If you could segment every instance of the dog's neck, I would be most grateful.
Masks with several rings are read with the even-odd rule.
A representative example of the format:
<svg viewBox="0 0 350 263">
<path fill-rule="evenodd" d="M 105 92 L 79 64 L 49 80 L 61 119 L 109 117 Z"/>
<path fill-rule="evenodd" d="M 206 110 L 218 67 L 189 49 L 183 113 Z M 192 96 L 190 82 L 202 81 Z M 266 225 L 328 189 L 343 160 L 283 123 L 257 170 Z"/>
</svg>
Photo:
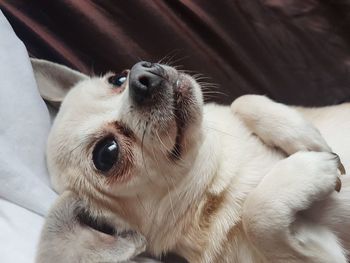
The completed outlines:
<svg viewBox="0 0 350 263">
<path fill-rule="evenodd" d="M 192 231 L 188 228 L 198 228 L 198 224 L 194 220 L 199 219 L 201 211 L 200 204 L 209 186 L 216 174 L 219 163 L 220 149 L 216 144 L 216 138 L 206 131 L 201 131 L 197 139 L 197 153 L 191 162 L 190 168 L 186 174 L 181 174 L 176 178 L 171 178 L 168 180 L 174 180 L 171 189 L 147 191 L 131 198 L 123 198 L 118 201 L 118 213 L 125 214 L 127 221 L 133 223 L 139 231 L 145 235 L 148 242 L 150 252 L 159 255 L 167 251 L 173 251 L 182 246 L 183 236 Z"/>
</svg>

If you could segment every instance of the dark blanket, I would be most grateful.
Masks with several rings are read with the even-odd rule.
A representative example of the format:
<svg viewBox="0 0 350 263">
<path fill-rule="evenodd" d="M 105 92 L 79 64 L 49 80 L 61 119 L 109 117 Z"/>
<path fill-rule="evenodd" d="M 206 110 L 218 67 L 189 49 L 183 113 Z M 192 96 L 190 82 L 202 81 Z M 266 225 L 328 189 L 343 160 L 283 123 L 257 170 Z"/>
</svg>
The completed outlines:
<svg viewBox="0 0 350 263">
<path fill-rule="evenodd" d="M 33 56 L 63 63 L 87 73 L 100 73 L 109 70 L 119 71 L 129 67 L 140 59 L 154 61 L 166 57 L 167 61 L 210 77 L 208 82 L 219 84 L 219 93 L 208 95 L 209 99 L 229 103 L 237 96 L 248 93 L 265 94 L 275 99 L 286 103 L 311 106 L 336 104 L 350 99 L 350 77 L 348 73 L 350 65 L 350 15 L 350 0 L 224 0 L 220 1 L 206 0 L 156 0 L 152 1 L 132 0 L 123 1 L 105 0 L 57 0 L 53 1 L 41 0 L 0 0 L 0 6 L 19 36 L 25 43 L 29 51 Z"/>
</svg>

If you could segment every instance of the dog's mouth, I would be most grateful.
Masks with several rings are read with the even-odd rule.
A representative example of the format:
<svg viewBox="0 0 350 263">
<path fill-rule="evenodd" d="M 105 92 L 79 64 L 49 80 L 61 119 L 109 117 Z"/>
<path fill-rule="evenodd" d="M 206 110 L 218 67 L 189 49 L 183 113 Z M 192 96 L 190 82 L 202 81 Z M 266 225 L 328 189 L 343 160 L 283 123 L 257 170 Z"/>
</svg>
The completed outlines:
<svg viewBox="0 0 350 263">
<path fill-rule="evenodd" d="M 182 148 L 185 131 L 191 116 L 187 111 L 190 103 L 193 103 L 192 84 L 188 78 L 184 75 L 179 75 L 179 77 L 176 81 L 174 87 L 174 94 L 173 105 L 177 131 L 173 148 L 170 154 L 170 159 L 176 160 L 180 158 L 183 149 Z"/>
</svg>

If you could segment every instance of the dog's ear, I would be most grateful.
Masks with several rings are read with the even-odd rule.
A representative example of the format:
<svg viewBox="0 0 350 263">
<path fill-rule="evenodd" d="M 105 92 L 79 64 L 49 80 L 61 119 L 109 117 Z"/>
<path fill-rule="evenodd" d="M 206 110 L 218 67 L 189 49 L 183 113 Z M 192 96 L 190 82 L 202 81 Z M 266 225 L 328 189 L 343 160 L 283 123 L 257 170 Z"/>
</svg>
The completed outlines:
<svg viewBox="0 0 350 263">
<path fill-rule="evenodd" d="M 44 60 L 31 58 L 31 62 L 34 72 L 35 77 L 38 87 L 40 93 L 43 99 L 44 99 L 56 107 L 58 107 L 68 92 L 74 85 L 80 81 L 88 78 L 88 76 L 84 74 L 59 64 Z"/>
<path fill-rule="evenodd" d="M 107 218 L 101 212 L 91 211 L 91 207 L 76 194 L 70 191 L 65 191 L 58 199 L 51 209 L 47 216 L 45 224 L 42 231 L 37 253 L 36 263 L 46 263 L 85 262 L 122 262 L 126 263 L 140 253 L 144 251 L 146 242 L 143 236 L 136 231 L 132 231 L 128 228 L 122 228 L 121 221 L 117 224 L 115 219 L 111 222 L 107 222 Z M 149 262 L 157 262 L 155 261 L 146 261 Z"/>
</svg>

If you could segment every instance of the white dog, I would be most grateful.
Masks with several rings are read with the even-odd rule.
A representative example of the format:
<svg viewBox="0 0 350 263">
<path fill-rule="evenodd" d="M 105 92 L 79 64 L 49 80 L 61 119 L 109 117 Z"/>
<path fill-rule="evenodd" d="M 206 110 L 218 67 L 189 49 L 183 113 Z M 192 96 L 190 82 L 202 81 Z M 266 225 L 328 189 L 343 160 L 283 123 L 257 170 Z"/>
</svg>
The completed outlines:
<svg viewBox="0 0 350 263">
<path fill-rule="evenodd" d="M 350 104 L 315 109 L 293 108 L 274 102 L 265 97 L 253 95 L 240 97 L 230 107 L 211 104 L 203 105 L 201 87 L 192 77 L 169 66 L 144 62 L 140 62 L 121 74 L 108 74 L 102 77 L 89 77 L 60 65 L 40 60 L 32 60 L 38 85 L 43 97 L 54 103 L 63 101 L 48 140 L 47 159 L 53 186 L 58 192 L 71 191 L 61 197 L 63 201 L 68 197 L 82 201 L 68 201 L 74 208 L 83 204 L 83 216 L 79 216 L 79 208 L 71 219 L 73 223 L 87 214 L 98 224 L 82 223 L 101 231 L 104 225 L 114 233 L 121 228 L 123 233 L 144 236 L 147 241 L 147 251 L 157 256 L 170 251 L 179 254 L 191 262 L 284 262 L 345 263 L 350 246 L 350 185 L 346 176 L 341 176 L 343 187 L 340 192 L 339 174 L 345 172 L 336 153 L 340 156 L 347 168 L 350 164 Z M 46 262 L 56 262 L 49 254 L 57 254 L 57 249 L 66 251 L 64 239 L 57 239 L 58 232 L 46 230 L 58 224 L 69 224 L 64 213 L 69 210 L 58 204 L 51 213 L 59 216 L 49 216 L 43 232 L 39 253 Z M 85 237 L 86 247 L 78 243 L 70 251 L 102 259 L 118 242 L 108 247 L 105 240 L 99 243 L 100 250 L 94 250 L 95 238 Z M 115 254 L 115 261 L 122 260 L 139 252 L 141 246 L 132 238 L 128 238 L 129 246 L 135 248 L 133 253 L 123 255 L 124 245 Z M 71 239 L 80 232 L 69 228 L 65 234 Z"/>
</svg>

